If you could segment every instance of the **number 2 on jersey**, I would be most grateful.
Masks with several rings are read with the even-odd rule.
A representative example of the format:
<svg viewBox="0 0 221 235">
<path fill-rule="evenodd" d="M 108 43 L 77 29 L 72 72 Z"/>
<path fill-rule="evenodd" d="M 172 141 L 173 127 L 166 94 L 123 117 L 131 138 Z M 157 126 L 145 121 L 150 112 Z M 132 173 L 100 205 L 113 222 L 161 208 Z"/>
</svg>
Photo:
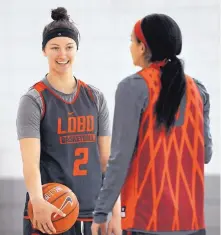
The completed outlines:
<svg viewBox="0 0 221 235">
<path fill-rule="evenodd" d="M 74 157 L 82 157 L 79 159 L 74 160 L 73 172 L 73 176 L 83 176 L 87 175 L 88 171 L 85 169 L 80 169 L 80 166 L 85 165 L 88 163 L 88 148 L 76 148 L 74 153 Z"/>
</svg>

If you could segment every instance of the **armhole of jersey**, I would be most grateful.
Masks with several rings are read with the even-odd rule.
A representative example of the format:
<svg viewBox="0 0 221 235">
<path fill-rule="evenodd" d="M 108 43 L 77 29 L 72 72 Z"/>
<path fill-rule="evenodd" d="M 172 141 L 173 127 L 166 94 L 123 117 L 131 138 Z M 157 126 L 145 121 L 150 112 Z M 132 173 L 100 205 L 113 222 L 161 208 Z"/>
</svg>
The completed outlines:
<svg viewBox="0 0 221 235">
<path fill-rule="evenodd" d="M 41 120 L 43 119 L 45 114 L 46 108 L 46 107 L 43 95 L 42 94 L 43 91 L 47 88 L 45 84 L 43 82 L 39 82 L 37 83 L 32 87 L 37 91 L 38 91 L 39 94 L 41 98 L 43 107 L 43 111 L 41 116 Z"/>
<path fill-rule="evenodd" d="M 198 92 L 201 98 L 203 106 L 205 102 L 204 98 L 204 95 L 203 95 L 201 90 L 198 84 L 197 83 L 196 79 L 195 79 L 191 77 L 187 76 L 187 78 L 192 80 L 192 82 L 197 89 Z"/>
<path fill-rule="evenodd" d="M 95 99 L 91 88 L 86 84 L 84 82 L 80 81 L 80 82 L 82 86 L 83 87 L 84 87 L 89 97 L 93 103 L 95 103 Z"/>
</svg>

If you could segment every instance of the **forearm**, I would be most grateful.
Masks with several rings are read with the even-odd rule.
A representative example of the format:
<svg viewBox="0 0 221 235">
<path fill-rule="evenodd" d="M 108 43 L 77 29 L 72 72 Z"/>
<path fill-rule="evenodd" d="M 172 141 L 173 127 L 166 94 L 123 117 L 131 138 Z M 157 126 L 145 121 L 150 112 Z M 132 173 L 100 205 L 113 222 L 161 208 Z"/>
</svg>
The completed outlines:
<svg viewBox="0 0 221 235">
<path fill-rule="evenodd" d="M 134 92 L 132 88 L 123 85 L 117 88 L 118 89 L 116 93 L 115 104 L 112 141 L 111 148 L 111 155 L 108 161 L 108 164 L 104 179 L 102 188 L 99 195 L 95 208 L 94 213 L 94 219 L 95 223 L 103 223 L 107 220 L 107 216 L 110 211 L 114 213 L 119 213 L 120 204 L 120 200 L 119 196 L 124 183 L 127 176 L 130 165 L 136 145 L 140 119 L 141 107 L 137 105 L 137 96 Z M 129 96 L 126 94 L 129 92 Z"/>
<path fill-rule="evenodd" d="M 19 139 L 21 155 L 23 164 L 23 173 L 26 186 L 31 199 L 32 200 L 36 198 L 43 198 L 42 193 L 41 177 L 40 172 L 39 166 L 40 160 L 40 128 L 42 104 L 37 101 L 40 95 L 36 90 L 30 90 L 26 95 L 21 98 L 18 109 L 16 122 L 18 139 Z"/>
<path fill-rule="evenodd" d="M 101 190 L 97 201 L 96 204 L 94 212 L 94 221 L 97 223 L 102 223 L 106 222 L 108 213 L 112 211 L 112 212 L 116 214 L 118 210 L 119 202 L 119 197 L 121 189 L 126 177 L 128 169 L 129 161 L 129 160 L 126 162 L 127 159 L 123 158 L 122 154 L 121 156 L 117 157 L 116 158 L 111 156 L 103 182 L 102 190 Z M 114 152 L 113 155 L 115 155 Z"/>
<path fill-rule="evenodd" d="M 107 165 L 108 161 L 104 159 L 108 159 L 109 155 L 108 157 L 102 156 L 101 155 L 101 160 L 100 161 L 102 173 L 104 176 L 107 168 Z"/>
<path fill-rule="evenodd" d="M 28 138 L 20 140 L 20 145 L 23 164 L 23 173 L 25 182 L 31 201 L 35 200 L 36 199 L 43 198 L 42 189 L 41 179 L 40 168 L 40 140 L 36 138 Z"/>
<path fill-rule="evenodd" d="M 109 136 L 98 136 L 98 144 L 100 160 L 101 169 L 103 174 L 105 174 L 107 168 L 107 164 L 109 159 L 110 153 L 110 149 L 111 137 Z"/>
<path fill-rule="evenodd" d="M 27 167 L 24 163 L 23 168 L 23 173 L 25 181 L 26 186 L 29 194 L 30 198 L 31 201 L 44 198 L 43 197 L 42 190 L 41 177 L 39 167 L 36 165 L 27 165 Z"/>
</svg>

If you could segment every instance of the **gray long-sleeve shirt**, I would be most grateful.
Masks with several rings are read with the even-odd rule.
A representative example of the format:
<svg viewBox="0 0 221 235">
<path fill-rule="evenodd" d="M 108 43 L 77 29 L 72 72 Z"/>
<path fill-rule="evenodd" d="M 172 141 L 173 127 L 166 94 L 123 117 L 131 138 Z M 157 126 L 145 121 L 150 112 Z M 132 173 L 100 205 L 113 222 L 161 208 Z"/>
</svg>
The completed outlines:
<svg viewBox="0 0 221 235">
<path fill-rule="evenodd" d="M 115 105 L 112 138 L 111 153 L 103 186 L 100 193 L 94 212 L 94 222 L 101 223 L 107 220 L 107 215 L 112 209 L 119 195 L 127 174 L 131 159 L 135 150 L 139 126 L 142 113 L 148 104 L 148 88 L 143 78 L 136 74 L 128 77 L 119 83 L 115 97 Z M 204 86 L 199 81 L 195 80 L 197 86 L 203 100 L 204 106 L 204 121 L 205 155 L 205 164 L 210 161 L 212 154 L 212 140 L 210 132 L 209 113 L 210 107 L 209 96 Z M 186 235 L 192 233 L 193 231 L 187 231 L 183 232 L 176 232 L 173 234 Z M 162 232 L 158 234 L 166 235 L 168 232 Z"/>
</svg>

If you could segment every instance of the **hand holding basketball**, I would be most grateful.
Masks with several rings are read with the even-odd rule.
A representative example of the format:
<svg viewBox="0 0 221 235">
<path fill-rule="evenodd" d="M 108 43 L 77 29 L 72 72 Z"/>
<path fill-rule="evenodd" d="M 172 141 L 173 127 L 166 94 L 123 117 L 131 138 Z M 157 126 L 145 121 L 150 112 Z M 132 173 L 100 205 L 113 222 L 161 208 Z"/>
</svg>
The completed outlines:
<svg viewBox="0 0 221 235">
<path fill-rule="evenodd" d="M 29 200 L 28 207 L 28 215 L 32 223 L 33 227 L 45 233 L 50 234 L 60 234 L 65 232 L 69 230 L 73 226 L 76 221 L 78 217 L 79 211 L 79 203 L 76 196 L 67 186 L 57 183 L 49 183 L 42 186 L 43 194 L 43 199 Z"/>
<path fill-rule="evenodd" d="M 56 229 L 55 229 L 51 220 L 51 215 L 54 213 L 63 217 L 67 216 L 60 210 L 53 205 L 48 202 L 42 198 L 43 199 L 37 199 L 32 201 L 33 211 L 33 227 L 41 231 L 41 232 L 49 234 L 56 233 Z"/>
</svg>

